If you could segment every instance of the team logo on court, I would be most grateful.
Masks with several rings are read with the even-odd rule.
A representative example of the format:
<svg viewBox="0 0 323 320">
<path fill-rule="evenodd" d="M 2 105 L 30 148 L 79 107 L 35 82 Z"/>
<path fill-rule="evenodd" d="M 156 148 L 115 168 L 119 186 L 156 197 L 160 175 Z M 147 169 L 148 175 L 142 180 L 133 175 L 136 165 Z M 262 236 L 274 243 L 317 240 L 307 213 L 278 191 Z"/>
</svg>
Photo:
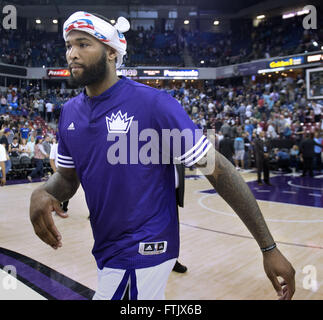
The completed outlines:
<svg viewBox="0 0 323 320">
<path fill-rule="evenodd" d="M 132 117 L 127 117 L 127 113 L 126 112 L 123 116 L 122 114 L 120 110 L 119 110 L 117 114 L 112 113 L 111 117 L 106 116 L 106 120 L 107 128 L 109 133 L 127 133 L 129 129 L 133 119 L 133 115 Z"/>
<path fill-rule="evenodd" d="M 139 244 L 139 248 L 138 252 L 143 255 L 153 255 L 160 254 L 166 252 L 167 246 L 167 241 L 163 241 L 161 242 L 142 243 Z"/>
</svg>

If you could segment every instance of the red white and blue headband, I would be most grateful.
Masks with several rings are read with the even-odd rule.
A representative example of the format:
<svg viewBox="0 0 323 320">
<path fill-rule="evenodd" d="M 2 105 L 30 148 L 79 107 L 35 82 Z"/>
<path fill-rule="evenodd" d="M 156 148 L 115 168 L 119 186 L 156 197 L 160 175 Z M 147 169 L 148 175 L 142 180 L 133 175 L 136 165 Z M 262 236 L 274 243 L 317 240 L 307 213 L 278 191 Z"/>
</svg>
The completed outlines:
<svg viewBox="0 0 323 320">
<path fill-rule="evenodd" d="M 123 33 L 128 31 L 130 28 L 130 24 L 128 20 L 123 17 L 119 17 L 115 25 L 113 26 L 108 22 L 87 12 L 79 11 L 71 15 L 65 22 L 63 28 L 63 37 L 66 42 L 69 33 L 73 30 L 81 31 L 86 32 L 99 40 L 103 43 L 113 48 L 117 51 L 117 59 L 116 68 L 118 68 L 122 65 L 123 57 L 126 53 L 127 43 Z"/>
</svg>

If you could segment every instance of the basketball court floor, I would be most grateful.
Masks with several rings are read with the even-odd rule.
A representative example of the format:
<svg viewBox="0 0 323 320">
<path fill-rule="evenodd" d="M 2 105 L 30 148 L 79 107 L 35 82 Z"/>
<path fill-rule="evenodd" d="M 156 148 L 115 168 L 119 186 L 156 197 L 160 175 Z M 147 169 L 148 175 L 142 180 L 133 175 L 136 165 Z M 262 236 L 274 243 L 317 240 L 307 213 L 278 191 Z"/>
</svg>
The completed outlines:
<svg viewBox="0 0 323 320">
<path fill-rule="evenodd" d="M 189 267 L 186 274 L 171 273 L 166 290 L 166 299 L 209 300 L 251 300 L 278 299 L 275 292 L 263 269 L 262 256 L 257 244 L 241 221 L 221 197 L 213 190 L 209 182 L 196 171 L 186 170 L 185 205 L 180 210 L 181 249 L 179 261 Z M 93 241 L 83 190 L 80 188 L 69 204 L 68 219 L 62 219 L 54 214 L 54 220 L 63 237 L 63 247 L 55 250 L 40 241 L 34 233 L 29 218 L 29 201 L 31 193 L 40 183 L 26 183 L 0 187 L 0 299 L 26 299 L 31 300 L 54 299 L 91 299 L 97 284 L 96 264 L 91 253 Z M 296 291 L 293 299 L 306 300 L 323 300 L 323 175 L 313 178 L 279 174 L 271 175 L 272 186 L 257 186 L 255 173 L 251 171 L 241 173 L 257 199 L 267 223 L 281 251 L 293 265 L 296 272 Z"/>
</svg>

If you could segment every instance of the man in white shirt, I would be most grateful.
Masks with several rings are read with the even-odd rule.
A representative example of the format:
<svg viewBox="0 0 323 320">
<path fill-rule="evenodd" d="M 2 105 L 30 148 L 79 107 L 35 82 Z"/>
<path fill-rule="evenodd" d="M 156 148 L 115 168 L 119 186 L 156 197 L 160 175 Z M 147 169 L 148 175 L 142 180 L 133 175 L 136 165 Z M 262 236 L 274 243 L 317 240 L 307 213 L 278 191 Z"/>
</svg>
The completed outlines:
<svg viewBox="0 0 323 320">
<path fill-rule="evenodd" d="M 52 103 L 48 101 L 46 104 L 47 121 L 47 122 L 51 122 L 53 109 L 53 105 Z"/>
<path fill-rule="evenodd" d="M 30 152 L 30 158 L 33 158 L 34 156 L 35 139 L 34 135 L 30 135 L 30 136 L 29 140 L 30 139 L 27 143 L 27 147 L 29 148 Z"/>
<path fill-rule="evenodd" d="M 213 104 L 212 100 L 209 100 L 208 109 L 209 112 L 213 112 L 215 107 L 214 102 Z"/>
<path fill-rule="evenodd" d="M 245 114 L 246 118 L 250 118 L 252 115 L 252 105 L 248 105 L 246 108 L 246 113 Z"/>
<path fill-rule="evenodd" d="M 39 111 L 38 107 L 39 109 L 39 103 L 37 99 L 38 98 L 34 99 L 33 104 L 33 105 L 34 110 L 37 114 Z"/>
<path fill-rule="evenodd" d="M 274 139 L 278 137 L 276 136 L 278 136 L 274 127 L 272 121 L 268 121 L 267 136 L 269 138 Z"/>
<path fill-rule="evenodd" d="M 322 109 L 323 108 L 320 104 L 315 102 L 314 100 L 312 103 L 312 107 L 314 111 L 315 118 L 315 122 L 320 122 Z"/>
<path fill-rule="evenodd" d="M 38 111 L 41 117 L 45 119 L 45 114 L 44 105 L 44 101 L 41 97 L 38 101 Z"/>
<path fill-rule="evenodd" d="M 7 156 L 5 147 L 1 144 L 0 145 L 0 180 L 0 185 L 3 186 L 6 184 L 6 176 L 5 163 L 7 160 Z"/>
</svg>

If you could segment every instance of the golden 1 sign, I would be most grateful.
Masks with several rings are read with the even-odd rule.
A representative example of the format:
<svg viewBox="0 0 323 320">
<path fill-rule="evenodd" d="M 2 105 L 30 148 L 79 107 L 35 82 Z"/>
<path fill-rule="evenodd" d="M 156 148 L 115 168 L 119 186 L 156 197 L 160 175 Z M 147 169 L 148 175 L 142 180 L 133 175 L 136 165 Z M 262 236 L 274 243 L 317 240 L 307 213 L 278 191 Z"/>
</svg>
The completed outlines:
<svg viewBox="0 0 323 320">
<path fill-rule="evenodd" d="M 270 68 L 277 68 L 289 66 L 299 65 L 303 63 L 304 62 L 304 58 L 302 57 L 295 57 L 293 58 L 277 60 L 270 62 L 269 65 Z"/>
</svg>

